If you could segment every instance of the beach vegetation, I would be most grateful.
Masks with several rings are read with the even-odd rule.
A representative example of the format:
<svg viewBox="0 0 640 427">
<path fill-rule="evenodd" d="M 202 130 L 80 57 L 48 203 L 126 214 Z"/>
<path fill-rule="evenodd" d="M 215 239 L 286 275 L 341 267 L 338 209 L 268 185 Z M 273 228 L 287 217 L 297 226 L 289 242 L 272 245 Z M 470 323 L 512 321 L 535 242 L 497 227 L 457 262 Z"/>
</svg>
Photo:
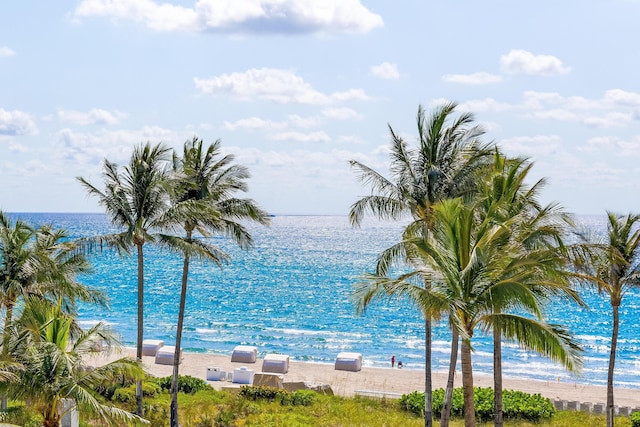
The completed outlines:
<svg viewBox="0 0 640 427">
<path fill-rule="evenodd" d="M 536 422 L 551 418 L 556 412 L 550 400 L 538 394 L 530 394 L 519 391 L 503 390 L 503 408 L 506 419 L 515 420 L 525 420 Z M 493 419 L 494 415 L 494 396 L 493 389 L 489 387 L 474 387 L 475 415 L 480 422 L 485 423 Z M 398 402 L 400 407 L 417 415 L 423 415 L 424 399 L 424 393 L 418 392 L 402 395 Z M 462 388 L 456 388 L 453 392 L 451 415 L 457 417 L 464 417 L 464 393 Z M 433 408 L 435 416 L 440 416 L 443 407 L 445 390 L 441 388 L 433 390 Z"/>
<path fill-rule="evenodd" d="M 203 237 L 221 235 L 230 239 L 244 250 L 250 248 L 253 243 L 252 237 L 243 223 L 250 221 L 265 225 L 269 224 L 269 214 L 264 211 L 251 199 L 234 197 L 236 193 L 248 191 L 248 185 L 246 181 L 250 176 L 248 169 L 242 165 L 234 164 L 234 155 L 222 155 L 220 139 L 205 148 L 202 138 L 193 137 L 190 141 L 185 142 L 181 156 L 174 152 L 170 191 L 171 195 L 171 207 L 167 216 L 173 218 L 173 222 L 180 224 L 186 234 L 182 240 L 174 238 L 171 246 L 180 250 L 184 257 L 183 262 L 179 309 L 177 322 L 175 351 L 171 387 L 171 427 L 178 427 L 179 423 L 178 401 L 180 352 L 184 321 L 190 261 L 195 257 L 215 262 L 219 267 L 230 257 L 218 247 L 194 236 L 194 232 Z"/>
<path fill-rule="evenodd" d="M 19 318 L 11 327 L 12 336 L 9 353 L 16 364 L 12 369 L 15 379 L 4 384 L 9 394 L 13 399 L 26 402 L 40 414 L 43 427 L 59 427 L 62 415 L 69 410 L 69 405 L 77 407 L 80 413 L 95 416 L 109 423 L 116 422 L 144 422 L 140 418 L 118 407 L 100 401 L 94 391 L 99 385 L 121 377 L 134 379 L 143 377 L 142 367 L 132 359 L 122 358 L 98 367 L 90 367 L 86 365 L 86 359 L 101 352 L 105 343 L 110 346 L 118 342 L 115 337 L 101 322 L 86 330 L 80 329 L 73 316 L 62 311 L 62 303 L 53 306 L 49 301 L 36 298 L 27 298 Z"/>
<path fill-rule="evenodd" d="M 178 392 L 189 394 L 193 394 L 199 391 L 208 390 L 212 388 L 205 380 L 187 375 L 181 375 L 178 377 L 177 388 Z M 162 390 L 169 391 L 171 390 L 173 379 L 173 376 L 154 378 L 153 382 L 159 386 Z"/>
<path fill-rule="evenodd" d="M 279 388 L 264 386 L 243 386 L 240 390 L 239 395 L 244 398 L 251 400 L 257 400 L 278 401 L 281 405 L 304 406 L 309 406 L 313 404 L 318 393 L 311 390 L 297 390 L 292 392 Z"/>
<path fill-rule="evenodd" d="M 545 206 L 538 204 L 537 195 L 545 180 L 540 180 L 532 186 L 525 185 L 532 164 L 525 159 L 509 159 L 495 148 L 492 162 L 473 170 L 475 189 L 458 198 L 441 198 L 430 205 L 429 229 L 426 233 L 416 220 L 405 229 L 402 242 L 389 251 L 396 256 L 382 255 L 374 274 L 368 274 L 355 286 L 354 295 L 359 311 L 376 298 L 406 296 L 418 304 L 422 311 L 435 318 L 447 316 L 452 333 L 451 360 L 441 419 L 443 426 L 448 422 L 458 350 L 458 340 L 462 341 L 461 356 L 466 426 L 475 426 L 474 393 L 471 359 L 471 340 L 477 329 L 483 332 L 494 331 L 494 372 L 495 390 L 493 414 L 495 426 L 502 426 L 501 342 L 505 339 L 542 354 L 561 363 L 569 370 L 579 370 L 581 350 L 568 331 L 558 325 L 549 325 L 544 321 L 543 308 L 545 303 L 556 297 L 568 298 L 580 305 L 581 300 L 569 284 L 566 259 L 562 238 L 571 223 L 571 218 L 555 202 Z M 403 259 L 410 270 L 393 277 L 389 276 L 386 261 Z"/>
<path fill-rule="evenodd" d="M 101 292 L 77 282 L 76 275 L 92 271 L 90 265 L 76 243 L 70 241 L 65 230 L 54 229 L 52 225 L 45 224 L 35 228 L 20 219 L 14 221 L 4 212 L 0 211 L 0 308 L 4 309 L 2 348 L 2 354 L 5 361 L 9 358 L 10 339 L 14 316 L 14 308 L 27 297 L 45 299 L 51 301 L 61 301 L 66 312 L 73 313 L 77 309 L 76 300 L 106 306 L 106 296 Z M 0 364 L 0 390 L 4 390 L 6 376 Z M 7 404 L 6 395 L 2 395 L 2 408 L 6 410 Z"/>
<path fill-rule="evenodd" d="M 563 239 L 574 224 L 571 216 L 558 204 L 554 202 L 543 206 L 539 201 L 540 193 L 546 182 L 544 178 L 528 184 L 533 163 L 525 158 L 508 158 L 496 149 L 493 163 L 478 175 L 483 184 L 479 186 L 478 198 L 480 218 L 489 218 L 494 224 L 508 227 L 508 238 L 502 243 L 503 249 L 495 252 L 503 256 L 503 268 L 498 268 L 488 280 L 496 282 L 510 283 L 531 288 L 539 303 L 533 304 L 520 300 L 530 298 L 530 293 L 518 294 L 514 292 L 512 302 L 497 297 L 493 308 L 494 320 L 493 326 L 494 426 L 501 427 L 503 415 L 502 394 L 502 353 L 503 329 L 501 311 L 506 310 L 527 311 L 541 320 L 545 305 L 553 299 L 562 298 L 578 305 L 584 305 L 577 293 L 571 288 L 569 280 L 568 260 L 565 255 Z M 520 344 L 551 356 L 556 357 L 545 349 L 546 344 L 534 343 L 533 334 L 524 333 L 518 339 Z M 564 365 L 571 370 L 580 369 L 579 361 L 575 358 Z M 561 335 L 569 345 L 574 345 L 563 330 Z M 524 344 L 523 339 L 530 341 Z"/>
<path fill-rule="evenodd" d="M 274 397 L 277 393 L 254 387 L 244 387 L 251 397 L 238 392 L 222 391 L 212 389 L 199 391 L 193 394 L 179 393 L 181 425 L 185 427 L 256 426 L 352 426 L 385 427 L 396 426 L 417 427 L 424 424 L 424 393 L 416 392 L 404 396 L 416 400 L 414 407 L 417 412 L 411 412 L 401 405 L 397 399 L 329 396 L 309 390 L 295 392 L 313 396 L 311 404 L 295 405 Z M 555 411 L 548 400 L 537 395 L 530 395 L 512 391 L 505 391 L 505 425 L 509 427 L 573 427 L 577 425 L 588 427 L 603 427 L 605 423 L 604 416 L 588 414 L 577 411 Z M 145 398 L 145 412 L 150 423 L 155 427 L 166 427 L 170 425 L 169 414 L 169 404 L 171 397 L 168 391 L 164 390 L 153 398 Z M 454 412 L 450 421 L 451 427 L 463 427 L 462 411 L 463 398 L 461 389 L 454 389 Z M 486 403 L 477 405 L 486 409 L 483 425 L 491 425 L 492 398 L 493 394 L 491 388 L 483 388 L 477 397 Z M 80 427 L 98 427 L 107 425 L 98 419 L 82 418 Z M 439 409 L 444 397 L 444 389 L 435 389 L 434 394 L 434 409 Z M 629 417 L 617 417 L 615 425 L 619 427 L 630 427 Z M 521 417 L 513 416 L 512 407 L 520 408 Z M 136 403 L 132 401 L 122 407 L 133 409 Z M 253 398 L 258 394 L 266 393 L 270 398 Z M 535 418 L 534 413 L 540 414 L 540 418 Z M 441 426 L 436 420 L 434 426 Z"/>
<path fill-rule="evenodd" d="M 137 260 L 137 324 L 136 359 L 142 361 L 144 314 L 144 244 L 157 241 L 154 232 L 166 228 L 168 222 L 172 224 L 171 219 L 165 216 L 169 206 L 167 163 L 169 159 L 169 148 L 162 144 L 153 145 L 146 143 L 135 147 L 128 164 L 122 168 L 107 159 L 103 163 L 104 190 L 100 189 L 81 176 L 77 178 L 85 188 L 89 195 L 97 197 L 99 203 L 105 210 L 112 223 L 123 230 L 115 234 L 100 236 L 92 239 L 117 248 L 120 254 L 128 254 L 135 248 Z M 143 406 L 142 383 L 138 381 L 136 387 L 136 396 L 137 402 L 136 415 L 143 416 Z"/>
<path fill-rule="evenodd" d="M 351 206 L 349 217 L 352 225 L 358 226 L 367 212 L 382 220 L 398 220 L 413 219 L 405 231 L 426 238 L 434 226 L 433 207 L 438 201 L 472 195 L 476 190 L 475 172 L 490 160 L 490 145 L 482 142 L 481 138 L 485 132 L 483 128 L 475 124 L 472 113 L 463 113 L 455 117 L 456 103 L 446 103 L 435 108 L 431 115 L 427 115 L 423 107 L 419 106 L 416 120 L 418 132 L 417 146 L 413 147 L 389 126 L 391 140 L 389 178 L 358 161 L 350 160 L 350 166 L 357 171 L 360 182 L 371 187 L 371 194 L 360 199 Z M 422 310 L 425 318 L 425 427 L 432 426 L 431 322 L 440 318 L 444 312 L 433 307 Z M 400 242 L 380 254 L 376 267 L 376 276 L 384 277 L 395 262 L 406 262 L 404 242 Z M 358 311 L 362 312 L 376 296 L 389 295 L 387 289 L 377 286 L 374 279 L 368 284 L 359 284 L 354 292 L 354 297 Z M 426 289 L 430 288 L 431 274 L 424 274 L 422 286 Z M 450 391 L 453 387 L 453 372 L 450 373 Z M 452 342 L 457 342 L 456 330 Z M 411 296 L 405 292 L 402 296 Z"/>
<path fill-rule="evenodd" d="M 585 232 L 577 232 L 580 239 L 580 244 L 576 245 L 574 255 L 578 280 L 584 284 L 595 286 L 599 293 L 608 297 L 612 311 L 612 323 L 609 359 L 607 374 L 607 400 L 606 405 L 607 427 L 612 427 L 614 420 L 614 387 L 613 380 L 620 322 L 619 311 L 624 295 L 632 288 L 640 288 L 640 230 L 637 226 L 640 222 L 640 215 L 629 214 L 625 216 L 617 215 L 611 212 L 607 212 L 607 231 L 605 236 L 595 236 L 591 233 Z"/>
</svg>

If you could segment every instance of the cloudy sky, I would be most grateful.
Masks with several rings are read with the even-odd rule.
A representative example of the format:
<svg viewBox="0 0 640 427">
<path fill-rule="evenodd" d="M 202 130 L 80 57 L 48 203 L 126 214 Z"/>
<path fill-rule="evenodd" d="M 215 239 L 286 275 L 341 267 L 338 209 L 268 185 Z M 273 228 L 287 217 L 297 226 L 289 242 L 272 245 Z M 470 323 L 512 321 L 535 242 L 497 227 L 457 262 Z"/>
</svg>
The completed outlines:
<svg viewBox="0 0 640 427">
<path fill-rule="evenodd" d="M 355 158 L 386 174 L 389 126 L 409 141 L 416 141 L 415 115 L 420 104 L 429 110 L 447 100 L 458 102 L 458 111 L 470 111 L 487 130 L 487 140 L 497 141 L 507 153 L 528 156 L 534 161 L 533 178 L 548 178 L 544 201 L 556 201 L 578 214 L 640 211 L 640 51 L 639 0 L 488 1 L 292 0 L 92 0 L 61 2 L 23 1 L 2 2 L 0 6 L 0 209 L 10 212 L 100 212 L 100 208 L 74 178 L 80 175 L 99 185 L 103 158 L 125 164 L 135 144 L 164 142 L 177 149 L 196 134 L 208 143 L 221 138 L 224 149 L 251 169 L 250 197 L 274 214 L 346 214 L 354 201 L 369 191 L 358 183 L 347 161 Z"/>
</svg>

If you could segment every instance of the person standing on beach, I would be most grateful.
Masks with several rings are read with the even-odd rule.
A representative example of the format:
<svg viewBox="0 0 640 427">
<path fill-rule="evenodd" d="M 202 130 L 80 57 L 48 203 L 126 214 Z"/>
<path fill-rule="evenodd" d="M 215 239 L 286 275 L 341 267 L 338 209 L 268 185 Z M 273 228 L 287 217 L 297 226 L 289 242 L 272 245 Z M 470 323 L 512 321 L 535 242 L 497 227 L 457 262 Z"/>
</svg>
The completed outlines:
<svg viewBox="0 0 640 427">
<path fill-rule="evenodd" d="M 395 365 L 395 355 L 392 355 L 391 359 L 391 363 L 392 369 Z"/>
</svg>

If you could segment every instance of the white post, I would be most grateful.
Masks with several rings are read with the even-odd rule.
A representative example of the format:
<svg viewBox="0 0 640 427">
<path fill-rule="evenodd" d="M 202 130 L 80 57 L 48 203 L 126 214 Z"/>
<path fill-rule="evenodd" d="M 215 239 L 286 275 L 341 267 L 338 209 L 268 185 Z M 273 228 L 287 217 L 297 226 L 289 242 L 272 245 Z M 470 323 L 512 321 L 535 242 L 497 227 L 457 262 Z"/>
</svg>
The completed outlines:
<svg viewBox="0 0 640 427">
<path fill-rule="evenodd" d="M 63 415 L 61 419 L 61 427 L 79 427 L 79 416 L 75 400 L 67 398 L 63 398 L 65 399 L 61 399 L 61 407 Z"/>
</svg>

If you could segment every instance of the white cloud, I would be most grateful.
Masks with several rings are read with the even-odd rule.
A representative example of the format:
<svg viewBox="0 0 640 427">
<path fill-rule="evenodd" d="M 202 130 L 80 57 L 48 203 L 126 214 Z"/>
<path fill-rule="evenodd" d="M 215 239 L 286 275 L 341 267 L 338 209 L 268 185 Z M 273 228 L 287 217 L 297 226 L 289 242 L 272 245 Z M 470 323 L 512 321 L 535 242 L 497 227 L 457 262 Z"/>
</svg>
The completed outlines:
<svg viewBox="0 0 640 427">
<path fill-rule="evenodd" d="M 121 119 L 127 117 L 124 113 L 117 111 L 110 112 L 102 109 L 93 109 L 87 112 L 83 112 L 72 110 L 58 110 L 58 116 L 61 121 L 79 125 L 113 125 L 119 123 Z"/>
<path fill-rule="evenodd" d="M 28 177 L 36 177 L 46 175 L 57 174 L 61 173 L 49 162 L 44 162 L 38 159 L 31 159 L 20 165 L 15 163 L 7 162 L 2 164 L 2 170 L 4 174 L 16 176 L 21 178 Z"/>
<path fill-rule="evenodd" d="M 559 106 L 570 109 L 581 110 L 587 110 L 600 109 L 606 105 L 599 99 L 590 99 L 579 96 L 573 96 L 565 97 L 556 92 L 547 92 L 525 91 L 523 95 L 525 108 L 536 109 L 542 109 L 548 106 Z"/>
<path fill-rule="evenodd" d="M 571 71 L 570 67 L 565 67 L 559 58 L 549 55 L 536 55 L 525 50 L 515 49 L 506 54 L 501 56 L 500 61 L 502 70 L 508 74 L 517 74 L 532 75 L 549 76 L 566 74 Z"/>
<path fill-rule="evenodd" d="M 322 111 L 322 115 L 327 118 L 337 120 L 344 120 L 357 119 L 359 120 L 363 118 L 361 114 L 352 109 L 344 107 L 345 108 L 338 108 L 326 109 Z"/>
<path fill-rule="evenodd" d="M 286 132 L 278 133 L 274 135 L 269 137 L 269 139 L 280 141 L 310 142 L 329 142 L 331 139 L 325 132 L 321 131 L 314 132 L 307 133 L 299 132 Z"/>
<path fill-rule="evenodd" d="M 231 131 L 240 130 L 249 130 L 253 131 L 260 130 L 275 130 L 284 128 L 287 125 L 286 122 L 279 122 L 271 120 L 266 120 L 261 118 L 255 117 L 240 119 L 233 122 L 224 121 L 223 128 Z"/>
<path fill-rule="evenodd" d="M 503 81 L 501 76 L 484 72 L 476 72 L 478 73 L 466 74 L 448 74 L 443 76 L 442 79 L 444 82 L 461 84 L 472 85 L 481 85 L 497 83 Z"/>
<path fill-rule="evenodd" d="M 32 135 L 38 132 L 37 126 L 29 114 L 18 110 L 8 111 L 0 108 L 0 135 L 18 136 L 19 135 Z"/>
<path fill-rule="evenodd" d="M 555 120 L 567 122 L 581 121 L 581 116 L 572 111 L 565 109 L 555 108 L 557 109 L 548 109 L 540 111 L 536 111 L 531 113 L 526 116 L 534 119 L 549 120 Z"/>
<path fill-rule="evenodd" d="M 151 0 L 85 0 L 80 3 L 75 11 L 75 16 L 79 17 L 96 16 L 105 16 L 113 18 L 115 20 L 130 20 L 143 23 L 148 27 L 155 30 L 164 31 L 185 30 L 195 27 L 198 18 L 196 13 L 193 9 L 176 6 L 166 3 L 159 4 Z"/>
<path fill-rule="evenodd" d="M 603 137 L 597 137 L 589 139 L 586 144 L 578 148 L 579 151 L 588 153 L 609 154 L 625 158 L 635 158 L 640 157 L 640 136 L 635 136 L 630 140 L 626 141 L 618 137 L 612 136 L 605 136 Z"/>
<path fill-rule="evenodd" d="M 316 90 L 302 78 L 289 70 L 266 68 L 248 70 L 242 73 L 238 72 L 228 74 L 224 74 L 206 79 L 194 78 L 195 87 L 203 93 L 210 94 L 226 94 L 234 98 L 245 101 L 259 99 L 285 104 L 292 103 L 320 105 L 352 100 L 365 100 L 370 98 L 360 89 L 351 89 L 345 92 L 337 92 L 330 94 L 325 94 Z"/>
<path fill-rule="evenodd" d="M 261 33 L 331 33 L 336 32 L 365 33 L 384 25 L 381 17 L 364 7 L 359 0 L 327 0 L 317 1 L 295 0 L 198 0 L 192 8 L 148 0 L 83 0 L 75 11 L 75 17 L 101 16 L 110 17 L 116 20 L 130 20 L 141 23 L 152 29 L 160 31 L 212 31 L 232 34 Z"/>
<path fill-rule="evenodd" d="M 551 155 L 556 153 L 561 146 L 562 140 L 558 135 L 538 135 L 536 136 L 527 136 L 508 138 L 500 141 L 500 147 L 511 153 L 518 155 L 524 155 L 528 157 L 538 157 Z"/>
<path fill-rule="evenodd" d="M 400 78 L 400 74 L 397 65 L 387 62 L 383 62 L 382 64 L 375 66 L 371 66 L 371 74 L 375 76 L 383 79 L 392 80 L 396 80 Z"/>
<path fill-rule="evenodd" d="M 634 115 L 631 113 L 626 113 L 617 111 L 613 111 L 607 113 L 603 115 L 585 117 L 582 121 L 585 124 L 592 127 L 603 128 L 625 127 L 630 124 L 634 121 Z"/>
<path fill-rule="evenodd" d="M 233 122 L 225 121 L 223 125 L 225 129 L 233 131 L 237 130 L 262 131 L 277 131 L 293 127 L 296 128 L 312 128 L 318 126 L 321 121 L 316 117 L 302 117 L 298 115 L 289 115 L 286 120 L 281 121 L 267 120 L 256 117 L 241 119 Z"/>
<path fill-rule="evenodd" d="M 8 148 L 10 152 L 19 153 L 24 153 L 30 150 L 23 144 L 15 143 L 16 142 L 11 142 Z"/>
<path fill-rule="evenodd" d="M 180 137 L 173 131 L 155 126 L 147 126 L 137 130 L 119 130 L 111 131 L 103 130 L 93 133 L 74 132 L 70 129 L 62 129 L 56 136 L 54 142 L 57 156 L 63 160 L 82 165 L 87 164 L 99 165 L 105 157 L 114 162 L 122 164 L 127 162 L 134 146 L 149 141 L 155 143 L 161 141 L 181 141 L 185 139 Z"/>
<path fill-rule="evenodd" d="M 605 92 L 604 100 L 605 100 L 614 104 L 633 107 L 640 107 L 640 93 L 630 92 L 618 89 L 613 89 Z"/>
<path fill-rule="evenodd" d="M 9 48 L 4 46 L 0 46 L 0 57 L 7 57 L 15 55 L 15 51 Z"/>
<path fill-rule="evenodd" d="M 470 100 L 458 104 L 457 111 L 462 112 L 471 112 L 475 113 L 484 112 L 498 112 L 509 111 L 517 109 L 518 107 L 505 102 L 500 102 L 492 98 L 484 98 L 486 99 Z M 441 105 L 446 100 L 439 100 L 438 104 L 434 105 Z"/>
</svg>

